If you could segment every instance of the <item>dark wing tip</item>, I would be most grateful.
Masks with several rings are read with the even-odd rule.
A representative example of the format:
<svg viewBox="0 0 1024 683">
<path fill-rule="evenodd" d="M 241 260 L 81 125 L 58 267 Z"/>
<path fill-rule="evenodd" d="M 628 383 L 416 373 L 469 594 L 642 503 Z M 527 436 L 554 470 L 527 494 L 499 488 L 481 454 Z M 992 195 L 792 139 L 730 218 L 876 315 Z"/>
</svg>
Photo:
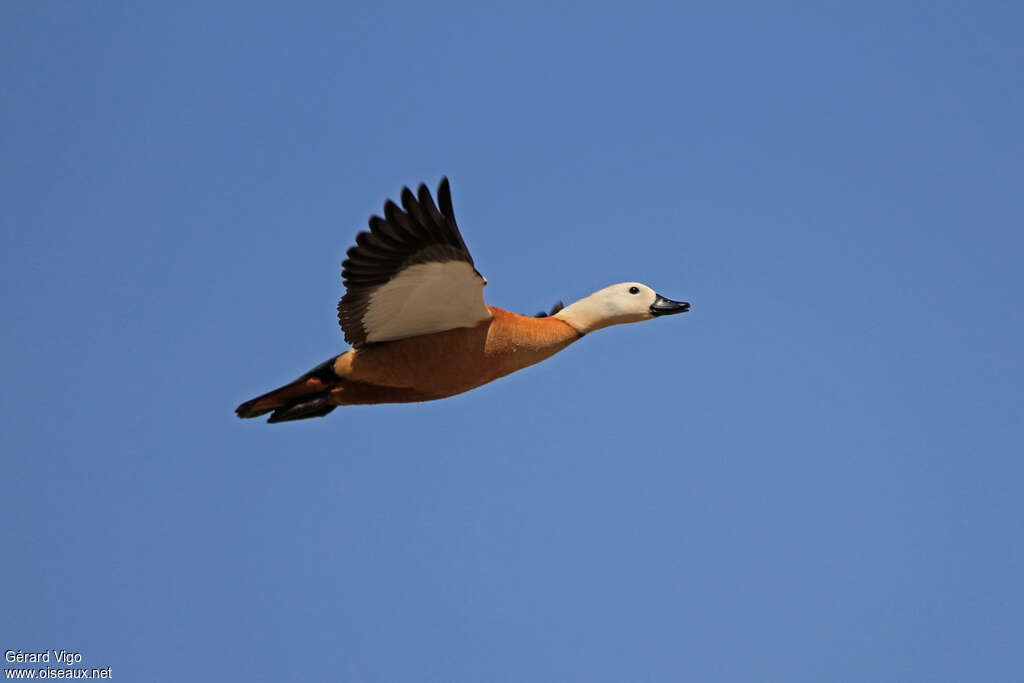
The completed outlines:
<svg viewBox="0 0 1024 683">
<path fill-rule="evenodd" d="M 416 204 L 416 198 L 412 191 L 407 186 L 403 186 L 400 195 L 400 199 L 402 206 L 406 213 L 410 213 L 410 208 Z"/>
<path fill-rule="evenodd" d="M 412 264 L 437 260 L 461 260 L 472 266 L 473 260 L 455 221 L 449 179 L 443 175 L 438 186 L 436 205 L 427 184 L 420 183 L 415 194 L 408 186 L 403 186 L 399 196 L 400 206 L 390 199 L 384 202 L 384 216 L 371 216 L 368 221 L 369 231 L 356 235 L 356 244 L 347 250 L 342 266 L 342 281 L 347 291 L 339 303 L 339 320 L 347 341 L 355 347 L 365 342 L 366 332 L 362 326 L 362 317 L 368 306 L 369 294 L 372 289 L 387 282 L 404 268 Z"/>
<path fill-rule="evenodd" d="M 441 213 L 454 224 L 456 224 L 449 182 L 446 176 L 441 179 L 438 187 L 437 194 L 438 202 Z"/>
<path fill-rule="evenodd" d="M 559 299 L 552 307 L 549 312 L 541 311 L 534 315 L 535 318 L 543 318 L 555 315 L 557 313 L 564 308 L 564 303 Z"/>
</svg>

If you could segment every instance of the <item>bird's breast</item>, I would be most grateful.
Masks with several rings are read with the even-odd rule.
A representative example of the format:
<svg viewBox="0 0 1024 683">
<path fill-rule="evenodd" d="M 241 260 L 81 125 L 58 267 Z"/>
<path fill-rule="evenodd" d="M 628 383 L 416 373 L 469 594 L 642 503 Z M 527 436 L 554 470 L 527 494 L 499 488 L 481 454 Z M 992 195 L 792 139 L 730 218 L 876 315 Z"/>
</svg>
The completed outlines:
<svg viewBox="0 0 1024 683">
<path fill-rule="evenodd" d="M 578 339 L 580 335 L 568 324 L 555 318 L 531 318 L 490 306 L 493 317 L 474 326 L 365 346 L 342 355 L 336 360 L 335 371 L 341 376 L 360 381 L 387 386 L 410 388 L 439 398 L 463 392 L 544 360 Z"/>
</svg>

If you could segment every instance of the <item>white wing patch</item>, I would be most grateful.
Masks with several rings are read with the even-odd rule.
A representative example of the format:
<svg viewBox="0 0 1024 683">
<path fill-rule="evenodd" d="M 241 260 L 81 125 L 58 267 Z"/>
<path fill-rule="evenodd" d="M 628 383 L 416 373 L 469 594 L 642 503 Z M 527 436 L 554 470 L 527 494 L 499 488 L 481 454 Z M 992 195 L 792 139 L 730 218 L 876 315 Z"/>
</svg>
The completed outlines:
<svg viewBox="0 0 1024 683">
<path fill-rule="evenodd" d="M 386 283 L 377 287 L 369 297 L 369 303 L 362 320 L 367 342 L 382 342 L 470 326 L 492 317 L 484 302 L 482 290 L 486 282 L 469 263 L 462 261 L 446 261 L 417 264 L 407 267 Z"/>
</svg>

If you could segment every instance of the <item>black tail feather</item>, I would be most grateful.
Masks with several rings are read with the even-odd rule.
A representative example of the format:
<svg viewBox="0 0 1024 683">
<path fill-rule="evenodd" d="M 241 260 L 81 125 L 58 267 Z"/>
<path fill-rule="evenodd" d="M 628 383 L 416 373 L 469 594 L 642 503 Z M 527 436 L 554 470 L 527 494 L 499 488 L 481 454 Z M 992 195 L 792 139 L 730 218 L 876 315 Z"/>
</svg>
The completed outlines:
<svg viewBox="0 0 1024 683">
<path fill-rule="evenodd" d="M 269 418 L 267 423 L 276 423 L 325 416 L 337 407 L 329 402 L 329 391 L 321 394 L 307 397 L 301 402 L 275 409 Z"/>
<path fill-rule="evenodd" d="M 337 356 L 321 364 L 292 382 L 241 404 L 235 411 L 239 418 L 252 418 L 273 411 L 269 423 L 325 416 L 336 406 L 330 404 L 329 397 L 330 391 L 338 380 L 333 370 L 333 364 Z"/>
</svg>

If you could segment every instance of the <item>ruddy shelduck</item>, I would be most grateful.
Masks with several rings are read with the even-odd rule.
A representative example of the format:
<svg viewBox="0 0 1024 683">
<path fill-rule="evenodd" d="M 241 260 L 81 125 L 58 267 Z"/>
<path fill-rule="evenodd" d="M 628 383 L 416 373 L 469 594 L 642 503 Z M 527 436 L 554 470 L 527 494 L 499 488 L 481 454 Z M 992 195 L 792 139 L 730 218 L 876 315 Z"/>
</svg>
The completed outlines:
<svg viewBox="0 0 1024 683">
<path fill-rule="evenodd" d="M 239 417 L 252 418 L 272 411 L 269 423 L 325 416 L 337 406 L 428 401 L 462 393 L 549 358 L 590 332 L 612 325 L 642 321 L 689 310 L 689 303 L 669 300 L 640 282 L 613 284 L 565 307 L 559 301 L 548 315 L 522 316 L 484 303 L 485 280 L 478 271 L 456 224 L 448 180 L 443 177 L 438 188 L 436 206 L 427 187 L 421 184 L 416 195 L 403 187 L 400 208 L 390 200 L 384 204 L 384 217 L 371 216 L 368 231 L 359 233 L 341 268 L 345 292 L 337 308 L 340 325 L 351 349 L 323 363 L 287 385 L 241 404 L 236 410 Z"/>
</svg>

